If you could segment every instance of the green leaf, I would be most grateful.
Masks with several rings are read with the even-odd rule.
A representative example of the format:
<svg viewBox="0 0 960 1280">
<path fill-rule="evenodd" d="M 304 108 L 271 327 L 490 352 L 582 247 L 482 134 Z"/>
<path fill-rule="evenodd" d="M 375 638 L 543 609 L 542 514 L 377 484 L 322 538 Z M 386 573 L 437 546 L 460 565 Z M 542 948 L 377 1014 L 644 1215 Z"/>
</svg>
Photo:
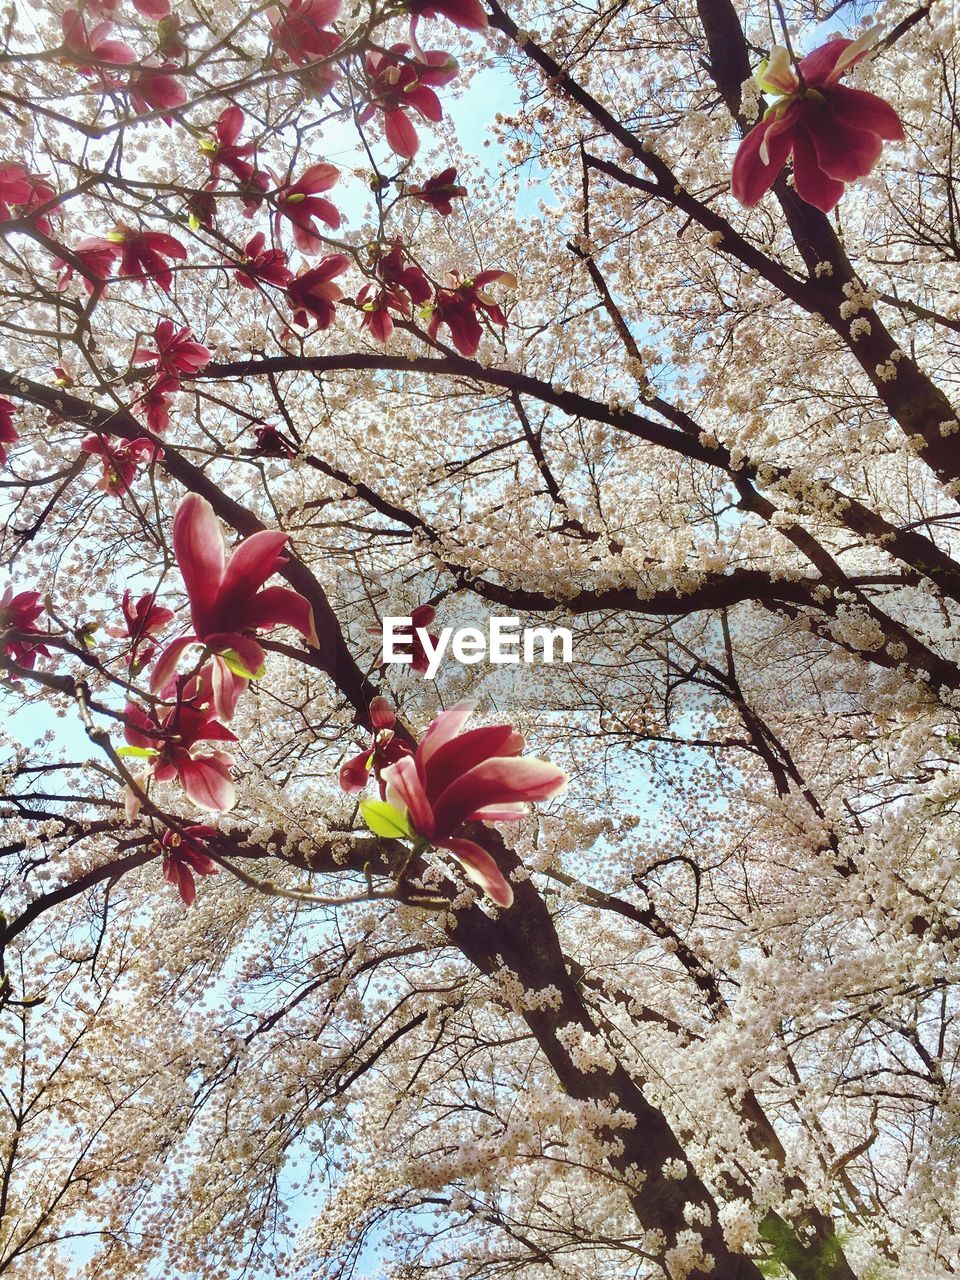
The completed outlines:
<svg viewBox="0 0 960 1280">
<path fill-rule="evenodd" d="M 238 677 L 250 680 L 259 680 L 265 675 L 265 665 L 262 664 L 256 672 L 252 672 L 246 668 L 238 654 L 232 650 L 226 650 L 219 654 L 231 672 Z"/>
<path fill-rule="evenodd" d="M 148 758 L 154 758 L 159 754 L 156 749 L 136 747 L 137 746 L 124 746 L 117 749 L 116 754 L 121 757 Z"/>
<path fill-rule="evenodd" d="M 414 835 L 407 813 L 382 800 L 368 799 L 361 799 L 359 803 L 361 814 L 366 824 L 373 834 L 384 838 L 399 839 L 411 839 Z"/>
</svg>

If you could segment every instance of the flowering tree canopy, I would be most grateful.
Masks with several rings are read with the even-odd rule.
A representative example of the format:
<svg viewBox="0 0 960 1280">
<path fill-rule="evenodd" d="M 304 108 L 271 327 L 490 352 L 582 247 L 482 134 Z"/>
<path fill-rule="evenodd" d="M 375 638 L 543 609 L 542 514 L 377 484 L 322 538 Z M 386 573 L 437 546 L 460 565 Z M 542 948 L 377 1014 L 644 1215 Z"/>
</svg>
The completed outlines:
<svg viewBox="0 0 960 1280">
<path fill-rule="evenodd" d="M 2 773 L 0 1275 L 19 1280 L 598 1277 L 604 1280 L 934 1280 L 960 1272 L 957 959 L 960 955 L 960 359 L 957 36 L 948 0 L 690 0 L 572 7 L 547 0 L 407 0 L 403 3 L 63 0 L 8 8 L 0 28 L 0 390 Z M 524 634 L 501 663 L 477 660 L 476 636 L 506 617 Z M 571 661 L 552 651 L 556 627 L 572 633 Z"/>
</svg>

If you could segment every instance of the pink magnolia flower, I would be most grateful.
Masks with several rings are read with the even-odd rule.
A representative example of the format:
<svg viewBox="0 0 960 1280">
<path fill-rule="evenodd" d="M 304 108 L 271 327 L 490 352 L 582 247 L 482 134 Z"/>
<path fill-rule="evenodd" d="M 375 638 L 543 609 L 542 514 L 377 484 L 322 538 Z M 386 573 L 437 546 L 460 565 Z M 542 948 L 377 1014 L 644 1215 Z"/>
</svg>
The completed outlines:
<svg viewBox="0 0 960 1280">
<path fill-rule="evenodd" d="M 456 834 L 465 823 L 480 821 L 499 822 L 519 820 L 527 811 L 526 801 L 542 801 L 557 795 L 567 783 L 567 774 L 551 763 L 538 759 L 518 758 L 525 745 L 523 738 L 508 725 L 493 725 L 459 734 L 476 705 L 466 701 L 439 715 L 430 725 L 412 757 L 408 755 L 382 770 L 387 802 L 406 812 L 414 830 L 427 842 L 452 854 L 467 874 L 499 906 L 510 907 L 514 893 L 490 855 L 475 841 Z"/>
<path fill-rule="evenodd" d="M 83 17 L 77 9 L 67 9 L 62 16 L 62 28 L 64 40 L 64 61 L 74 64 L 81 75 L 92 76 L 99 74 L 99 64 L 128 65 L 137 61 L 137 56 L 131 46 L 122 41 L 108 39 L 114 25 L 108 21 L 97 23 L 88 34 Z"/>
<path fill-rule="evenodd" d="M 157 849 L 163 856 L 163 875 L 165 880 L 176 887 L 185 906 L 192 906 L 196 898 L 195 874 L 203 876 L 217 874 L 219 869 L 204 850 L 206 841 L 219 834 L 216 829 L 202 824 L 194 824 L 184 828 L 185 835 L 169 830 L 165 831 Z"/>
<path fill-rule="evenodd" d="M 216 712 L 229 720 L 247 680 L 261 677 L 266 657 L 261 647 L 251 636 L 251 632 L 287 624 L 299 632 L 312 646 L 317 644 L 312 608 L 301 594 L 285 587 L 263 585 L 285 562 L 286 534 L 264 530 L 245 539 L 228 558 L 220 525 L 208 501 L 191 493 L 182 500 L 174 517 L 173 546 L 189 597 L 194 634 L 173 641 L 160 656 L 151 677 L 151 692 L 162 688 L 170 679 L 184 650 L 199 643 L 216 654 L 210 674 Z"/>
<path fill-rule="evenodd" d="M 333 203 L 316 194 L 334 187 L 339 178 L 339 171 L 331 164 L 319 163 L 308 168 L 296 182 L 280 187 L 275 194 L 276 210 L 274 225 L 275 235 L 279 241 L 283 216 L 292 222 L 295 245 L 306 255 L 321 252 L 322 244 L 314 219 L 318 218 L 332 229 L 339 228 L 341 221 L 340 215 Z"/>
<path fill-rule="evenodd" d="M 148 280 L 154 280 L 165 292 L 169 292 L 172 284 L 172 274 L 167 260 L 185 260 L 187 256 L 186 248 L 171 235 L 161 232 L 141 231 L 120 224 L 115 232 L 109 234 L 105 239 L 105 243 L 117 243 L 121 248 L 121 257 L 119 275 L 123 278 L 131 278 L 144 283 Z"/>
<path fill-rule="evenodd" d="M 318 329 L 328 329 L 332 323 L 335 313 L 335 304 L 343 295 L 342 290 L 332 282 L 333 278 L 344 273 L 350 265 L 350 260 L 343 254 L 332 254 L 322 259 L 316 267 L 300 272 L 287 287 L 287 300 L 294 310 L 293 323 L 303 328 L 309 327 L 308 314 L 316 319 Z"/>
<path fill-rule="evenodd" d="M 149 662 L 157 649 L 151 638 L 164 629 L 175 618 L 172 611 L 156 604 L 156 596 L 153 592 L 145 594 L 133 605 L 131 590 L 125 589 L 121 604 L 124 626 L 106 626 L 105 631 L 111 637 L 131 640 L 127 657 L 128 664 L 139 669 Z"/>
<path fill-rule="evenodd" d="M 197 743 L 209 741 L 237 741 L 236 736 L 216 719 L 212 708 L 181 701 L 155 718 L 133 704 L 127 704 L 125 711 L 125 740 L 138 753 L 150 753 L 150 765 L 134 779 L 143 787 L 151 777 L 161 782 L 178 779 L 188 797 L 197 807 L 216 812 L 230 810 L 237 801 L 230 773 L 234 760 L 227 752 L 197 750 Z M 126 808 L 128 818 L 132 819 L 139 810 L 139 800 L 129 791 Z"/>
<path fill-rule="evenodd" d="M 845 191 L 845 184 L 868 174 L 880 157 L 884 140 L 902 140 L 905 136 L 898 114 L 879 96 L 838 84 L 844 73 L 866 56 L 876 33 L 870 32 L 855 42 L 845 38 L 829 42 L 804 57 L 794 71 L 788 50 L 775 45 L 758 78 L 762 90 L 782 95 L 739 145 L 732 172 L 732 192 L 743 205 L 753 208 L 773 184 L 791 154 L 796 188 L 802 199 L 825 212 L 831 212 Z"/>
<path fill-rule="evenodd" d="M 439 123 L 443 114 L 439 99 L 431 86 L 441 86 L 450 82 L 458 72 L 458 64 L 447 52 L 426 50 L 414 58 L 409 57 L 410 46 L 404 43 L 392 45 L 389 51 L 368 53 L 364 62 L 369 86 L 369 104 L 358 117 L 360 123 L 368 120 L 378 111 L 384 115 L 385 140 L 393 152 L 403 158 L 413 158 L 419 147 L 419 136 L 407 112 L 414 109 L 422 118 Z"/>
<path fill-rule="evenodd" d="M 369 746 L 363 752 L 344 763 L 340 770 L 339 779 L 341 788 L 348 793 L 360 792 L 366 787 L 372 769 L 379 781 L 382 769 L 411 754 L 411 749 L 396 737 L 393 730 L 396 720 L 394 712 L 386 698 L 378 696 L 371 701 L 369 714 L 372 736 Z M 381 783 L 381 793 L 385 792 L 385 784 Z"/>
<path fill-rule="evenodd" d="M 466 188 L 457 184 L 457 169 L 449 167 L 426 181 L 422 186 L 408 188 L 406 194 L 417 199 L 430 206 L 443 216 L 452 214 L 452 200 L 467 196 Z"/>
<path fill-rule="evenodd" d="M 114 265 L 121 256 L 121 249 L 117 243 L 100 237 L 87 237 L 74 248 L 69 251 L 77 263 L 87 292 L 104 291 L 107 279 L 112 275 Z M 61 258 L 54 258 L 53 267 L 62 272 L 58 281 L 58 291 L 62 291 L 68 286 L 74 275 L 74 265 Z"/>
<path fill-rule="evenodd" d="M 406 261 L 402 244 L 398 241 L 385 253 L 377 252 L 372 266 L 381 284 L 369 283 L 358 292 L 356 301 L 363 314 L 362 323 L 378 341 L 386 342 L 392 334 L 394 326 L 390 310 L 405 316 L 411 315 L 411 303 L 422 305 L 431 298 L 432 288 L 421 268 Z"/>
<path fill-rule="evenodd" d="M 15 162 L 0 163 L 0 220 L 11 220 L 17 216 L 27 216 L 33 209 L 51 202 L 56 194 L 54 187 L 43 176 L 31 173 L 23 166 Z M 50 220 L 45 216 L 35 218 L 35 225 L 46 234 L 50 235 Z"/>
<path fill-rule="evenodd" d="M 170 110 L 183 105 L 187 100 L 187 91 L 174 73 L 177 69 L 175 64 L 148 57 L 130 76 L 127 87 L 135 111 L 140 114 L 153 110 Z M 172 117 L 164 116 L 166 124 L 172 124 Z"/>
<path fill-rule="evenodd" d="M 156 350 L 146 347 L 137 349 L 132 356 L 133 363 L 156 361 L 156 375 L 161 380 L 159 384 L 163 390 L 175 390 L 179 388 L 181 374 L 194 375 L 210 361 L 212 354 L 208 348 L 195 340 L 189 327 L 177 329 L 171 320 L 165 319 L 158 322 L 155 331 Z"/>
<path fill-rule="evenodd" d="M 496 282 L 515 289 L 518 281 L 512 273 L 494 269 L 478 273 L 475 277 L 463 279 L 458 273 L 450 273 L 446 281 L 447 287 L 438 291 L 427 331 L 430 338 L 435 338 L 442 323 L 449 329 L 454 346 L 464 356 L 471 357 L 477 352 L 483 331 L 477 311 L 483 312 L 491 322 L 503 326 L 506 320 L 501 309 L 484 289 L 486 285 Z"/>
<path fill-rule="evenodd" d="M 138 467 L 145 458 L 154 463 L 162 454 L 162 450 L 152 440 L 145 438 L 114 443 L 102 435 L 90 435 L 82 441 L 81 450 L 98 458 L 103 468 L 103 476 L 96 487 L 114 495 L 120 495 L 130 488 Z"/>
<path fill-rule="evenodd" d="M 19 438 L 19 433 L 13 425 L 13 417 L 16 407 L 9 399 L 0 397 L 0 466 L 7 462 L 7 446 L 15 443 Z"/>
<path fill-rule="evenodd" d="M 339 16 L 342 9 L 342 0 L 282 0 L 280 6 L 271 11 L 271 32 L 273 40 L 293 62 L 303 65 L 327 58 L 341 45 L 342 39 L 327 27 Z M 327 71 L 328 86 L 336 79 L 336 73 L 332 68 Z"/>
<path fill-rule="evenodd" d="M 131 408 L 144 415 L 149 429 L 156 434 L 164 434 L 169 426 L 169 410 L 172 399 L 162 385 L 158 384 L 147 388 L 133 403 Z"/>
<path fill-rule="evenodd" d="M 91 279 L 102 286 L 116 259 L 120 258 L 119 277 L 142 281 L 153 280 L 168 293 L 172 283 L 172 275 L 167 260 L 184 260 L 187 255 L 185 247 L 172 236 L 161 232 L 144 232 L 119 224 L 116 230 L 105 237 L 91 237 L 86 239 L 72 251 L 75 257 L 80 258 Z M 73 275 L 72 268 L 68 268 L 60 283 L 62 289 Z M 94 286 L 86 279 L 87 290 L 92 293 Z M 68 265 L 58 258 L 55 265 L 63 267 Z"/>
<path fill-rule="evenodd" d="M 19 666 L 29 669 L 33 669 L 37 655 L 49 656 L 49 650 L 42 644 L 33 642 L 21 637 L 34 634 L 43 635 L 36 626 L 36 620 L 45 612 L 39 592 L 27 591 L 14 595 L 12 587 L 7 587 L 0 599 L 0 635 L 11 632 L 21 633 L 16 638 L 4 639 L 2 643 L 2 651 L 13 658 Z"/>
<path fill-rule="evenodd" d="M 265 249 L 266 238 L 264 232 L 258 232 L 246 243 L 243 257 L 238 261 L 235 277 L 241 286 L 248 289 L 257 288 L 258 282 L 279 287 L 286 287 L 294 278 L 294 274 L 287 265 L 287 255 L 279 248 Z"/>
<path fill-rule="evenodd" d="M 204 139 L 200 144 L 200 151 L 209 161 L 211 169 L 212 188 L 217 186 L 222 168 L 226 168 L 232 173 L 242 187 L 248 190 L 262 193 L 269 188 L 269 180 L 266 174 L 259 172 L 249 158 L 256 153 L 256 144 L 252 142 L 237 145 L 246 118 L 240 106 L 232 106 L 225 109 L 218 118 L 213 139 Z"/>
</svg>

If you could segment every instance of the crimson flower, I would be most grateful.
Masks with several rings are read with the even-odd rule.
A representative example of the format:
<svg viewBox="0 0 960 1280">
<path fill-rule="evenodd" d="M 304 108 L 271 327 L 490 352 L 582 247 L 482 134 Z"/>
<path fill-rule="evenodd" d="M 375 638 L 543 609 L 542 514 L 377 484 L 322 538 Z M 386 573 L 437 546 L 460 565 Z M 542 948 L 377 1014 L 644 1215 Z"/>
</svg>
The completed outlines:
<svg viewBox="0 0 960 1280">
<path fill-rule="evenodd" d="M 88 34 L 83 17 L 77 9 L 67 9 L 62 16 L 62 28 L 64 40 L 64 60 L 74 65 L 81 74 L 92 77 L 100 73 L 97 64 L 128 65 L 137 61 L 137 54 L 126 42 L 108 39 L 114 24 L 108 21 L 97 23 Z"/>
<path fill-rule="evenodd" d="M 6 446 L 14 444 L 19 438 L 19 433 L 13 425 L 13 417 L 16 407 L 9 399 L 0 397 L 0 466 L 7 462 L 7 451 Z"/>
<path fill-rule="evenodd" d="M 159 384 L 163 390 L 175 390 L 179 388 L 180 374 L 194 375 L 210 361 L 212 354 L 208 348 L 195 340 L 191 330 L 187 327 L 176 329 L 172 321 L 165 319 L 157 323 L 154 335 L 157 349 L 139 348 L 133 353 L 132 362 L 156 361 L 156 374 L 161 380 Z"/>
<path fill-rule="evenodd" d="M 374 271 L 381 284 L 369 283 L 358 292 L 356 300 L 363 313 L 362 323 L 378 341 L 386 342 L 392 334 L 394 327 L 390 309 L 406 317 L 411 314 L 411 302 L 421 305 L 429 300 L 433 289 L 422 270 L 416 265 L 407 263 L 402 245 L 398 240 L 387 253 L 379 253 L 374 262 Z"/>
<path fill-rule="evenodd" d="M 427 842 L 452 854 L 467 874 L 499 906 L 510 907 L 514 893 L 490 855 L 478 843 L 455 833 L 466 823 L 478 821 L 501 822 L 519 820 L 527 811 L 526 801 L 542 801 L 557 795 L 567 783 L 567 775 L 554 764 L 535 758 L 518 758 L 526 743 L 509 725 L 493 725 L 459 734 L 476 705 L 466 701 L 439 715 L 430 725 L 412 757 L 405 756 L 382 771 L 387 803 L 405 812 L 415 832 Z"/>
<path fill-rule="evenodd" d="M 289 535 L 265 529 L 246 538 L 228 558 L 220 526 L 208 501 L 192 493 L 182 499 L 173 521 L 173 547 L 188 594 L 194 634 L 173 641 L 160 656 L 151 677 L 151 692 L 162 688 L 171 677 L 184 650 L 199 643 L 216 653 L 211 672 L 216 712 L 229 720 L 246 681 L 262 676 L 265 654 L 250 632 L 285 625 L 295 628 L 312 646 L 317 644 L 312 609 L 305 597 L 286 587 L 262 585 L 287 561 L 283 549 Z"/>
<path fill-rule="evenodd" d="M 116 257 L 120 258 L 119 274 L 121 278 L 129 278 L 141 281 L 153 280 L 168 293 L 172 283 L 172 274 L 167 260 L 183 260 L 188 256 L 185 247 L 172 236 L 161 232 L 141 231 L 119 224 L 116 230 L 105 237 L 92 237 L 84 241 L 72 252 L 90 266 L 92 276 L 102 281 Z M 68 271 L 66 279 L 73 273 Z"/>
<path fill-rule="evenodd" d="M 81 451 L 97 457 L 102 464 L 103 476 L 96 487 L 114 495 L 120 495 L 129 489 L 140 463 L 146 458 L 153 462 L 162 456 L 162 449 L 148 438 L 139 438 L 129 442 L 113 443 L 102 435 L 90 435 L 81 442 Z"/>
<path fill-rule="evenodd" d="M 151 431 L 157 434 L 164 434 L 169 426 L 169 409 L 171 401 L 171 397 L 160 383 L 148 388 L 134 401 L 132 408 L 145 415 L 147 425 Z"/>
<path fill-rule="evenodd" d="M 43 176 L 33 174 L 16 162 L 0 163 L 0 220 L 10 220 L 17 216 L 28 215 L 33 208 L 50 203 L 56 193 L 54 188 Z M 50 222 L 46 216 L 35 219 L 35 225 L 46 234 L 50 234 Z"/>
<path fill-rule="evenodd" d="M 12 587 L 7 587 L 0 599 L 0 635 L 11 631 L 21 633 L 18 638 L 7 639 L 2 642 L 2 650 L 16 661 L 22 668 L 33 669 L 37 655 L 49 656 L 49 651 L 44 645 L 31 642 L 21 637 L 25 634 L 43 635 L 36 626 L 36 619 L 44 613 L 44 607 L 40 602 L 40 592 L 26 591 L 14 595 Z"/>
<path fill-rule="evenodd" d="M 342 290 L 332 282 L 333 278 L 344 273 L 350 265 L 350 260 L 342 253 L 325 256 L 314 268 L 300 272 L 289 284 L 286 291 L 288 303 L 294 310 L 293 323 L 302 328 L 309 327 L 308 315 L 314 316 L 318 329 L 328 329 L 333 322 L 336 302 L 343 296 Z"/>
<path fill-rule="evenodd" d="M 87 237 L 69 251 L 76 262 L 81 273 L 86 291 L 91 294 L 97 291 L 104 291 L 107 278 L 112 274 L 114 265 L 121 255 L 121 249 L 117 243 L 101 237 Z M 54 268 L 62 272 L 57 284 L 58 291 L 62 291 L 68 286 L 74 275 L 74 264 L 56 257 L 53 262 Z"/>
<path fill-rule="evenodd" d="M 841 76 L 868 54 L 875 32 L 868 32 L 858 40 L 838 39 L 821 46 L 802 59 L 794 71 L 787 49 L 775 45 L 767 62 L 761 65 L 758 81 L 764 91 L 781 95 L 739 145 L 732 172 L 732 192 L 743 205 L 753 207 L 772 186 L 791 153 L 796 189 L 801 198 L 826 213 L 831 211 L 844 193 L 846 183 L 867 175 L 880 157 L 884 140 L 902 140 L 905 136 L 900 119 L 892 107 L 877 95 L 839 85 Z"/>
<path fill-rule="evenodd" d="M 296 63 L 302 66 L 330 56 L 341 45 L 342 40 L 335 32 L 325 29 L 340 15 L 343 0 L 281 0 L 280 6 L 271 11 L 271 32 L 274 42 Z M 325 69 L 328 87 L 336 79 L 336 71 Z"/>
<path fill-rule="evenodd" d="M 410 46 L 404 43 L 392 45 L 389 51 L 367 53 L 365 61 L 370 97 L 369 104 L 359 116 L 360 123 L 369 120 L 378 110 L 383 114 L 386 141 L 392 151 L 403 158 L 413 158 L 419 147 L 419 136 L 407 112 L 412 109 L 425 119 L 435 122 L 442 120 L 442 106 L 431 85 L 443 86 L 456 77 L 459 68 L 456 60 L 444 51 L 428 51 L 420 53 L 417 58 L 409 58 Z"/>
<path fill-rule="evenodd" d="M 434 209 L 443 216 L 449 216 L 452 212 L 451 200 L 467 196 L 466 188 L 457 184 L 457 170 L 453 167 L 449 167 L 426 181 L 422 186 L 409 188 L 405 194 L 418 199 Z"/>
<path fill-rule="evenodd" d="M 121 604 L 124 626 L 107 626 L 104 631 L 112 637 L 131 640 L 127 662 L 140 668 L 149 661 L 157 649 L 150 638 L 162 631 L 175 617 L 171 610 L 156 604 L 156 596 L 154 592 L 143 594 L 134 606 L 130 589 L 125 589 Z"/>
<path fill-rule="evenodd" d="M 348 793 L 360 792 L 366 787 L 372 769 L 379 781 L 382 769 L 411 754 L 411 749 L 396 737 L 393 730 L 396 720 L 394 712 L 386 698 L 378 696 L 371 701 L 369 714 L 372 736 L 369 746 L 363 752 L 344 763 L 340 771 L 339 780 L 341 788 Z M 381 784 L 381 793 L 385 792 L 385 784 Z"/>
<path fill-rule="evenodd" d="M 241 185 L 246 187 L 255 186 L 262 191 L 267 189 L 269 182 L 265 174 L 259 173 L 248 158 L 256 153 L 256 144 L 251 142 L 238 145 L 237 141 L 243 129 L 245 117 L 240 106 L 230 106 L 222 112 L 214 128 L 214 137 L 200 142 L 200 152 L 210 161 L 212 185 L 216 186 L 220 176 L 221 167 L 227 168 L 236 178 Z"/>
<path fill-rule="evenodd" d="M 135 111 L 142 114 L 150 110 L 169 110 L 184 105 L 187 99 L 186 90 L 173 72 L 177 69 L 175 63 L 165 62 L 149 57 L 131 75 L 127 86 Z M 168 125 L 172 123 L 172 117 L 163 116 Z"/>
<path fill-rule="evenodd" d="M 276 237 L 279 241 L 283 216 L 292 222 L 295 245 L 305 254 L 319 253 L 323 245 L 313 218 L 318 218 L 332 229 L 339 228 L 341 221 L 340 215 L 333 203 L 316 194 L 334 187 L 339 178 L 339 171 L 331 164 L 319 163 L 309 167 L 298 180 L 282 187 L 275 193 L 276 209 L 274 226 Z"/>
<path fill-rule="evenodd" d="M 171 235 L 162 232 L 140 231 L 121 225 L 115 231 L 106 237 L 107 241 L 114 240 L 121 246 L 120 276 L 138 280 L 144 283 L 149 279 L 155 281 L 165 292 L 169 292 L 172 282 L 172 274 L 167 260 L 184 260 L 188 256 L 185 247 Z"/>
<path fill-rule="evenodd" d="M 438 291 L 427 331 L 430 338 L 435 338 L 442 323 L 449 328 L 454 347 L 464 356 L 472 357 L 478 349 L 483 330 L 477 312 L 482 311 L 491 322 L 502 326 L 507 323 L 501 309 L 483 289 L 487 284 L 497 282 L 514 289 L 518 282 L 512 273 L 494 269 L 478 273 L 475 277 L 463 279 L 458 273 L 450 273 L 447 278 L 447 287 Z"/>
<path fill-rule="evenodd" d="M 197 751 L 197 743 L 208 741 L 237 741 L 235 735 L 217 720 L 211 707 L 181 701 L 155 718 L 133 704 L 126 704 L 124 737 L 129 746 L 123 753 L 149 757 L 149 766 L 134 779 L 142 786 L 152 777 L 161 782 L 178 779 L 188 797 L 197 807 L 216 812 L 229 810 L 237 803 L 230 772 L 234 759 L 222 750 Z M 139 809 L 139 800 L 129 791 L 126 806 L 127 817 L 132 820 Z"/>
<path fill-rule="evenodd" d="M 176 887 L 185 906 L 192 906 L 196 898 L 196 888 L 194 874 L 203 876 L 217 874 L 219 869 L 209 856 L 203 851 L 205 841 L 218 835 L 217 829 L 201 824 L 194 824 L 184 828 L 184 836 L 169 829 L 164 832 L 157 851 L 163 853 L 163 874 L 166 881 Z"/>
<path fill-rule="evenodd" d="M 264 232 L 258 232 L 246 243 L 243 257 L 238 261 L 235 276 L 238 283 L 245 288 L 254 289 L 259 282 L 285 288 L 294 278 L 294 274 L 287 265 L 287 255 L 279 248 L 265 249 L 266 238 Z"/>
</svg>

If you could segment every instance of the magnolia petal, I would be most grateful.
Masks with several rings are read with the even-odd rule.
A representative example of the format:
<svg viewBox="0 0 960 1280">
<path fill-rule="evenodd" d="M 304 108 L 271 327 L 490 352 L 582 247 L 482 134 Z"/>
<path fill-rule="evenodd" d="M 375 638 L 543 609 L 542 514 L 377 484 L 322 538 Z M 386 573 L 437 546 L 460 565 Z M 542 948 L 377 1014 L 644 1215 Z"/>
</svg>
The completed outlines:
<svg viewBox="0 0 960 1280">
<path fill-rule="evenodd" d="M 510 725 L 493 725 L 471 730 L 447 742 L 432 754 L 427 775 L 427 793 L 432 800 L 436 800 L 455 780 L 485 760 L 495 757 L 507 757 L 519 754 L 523 747 L 523 739 L 515 733 Z"/>
<path fill-rule="evenodd" d="M 815 147 L 807 131 L 802 127 L 795 130 L 793 154 L 795 183 L 797 192 L 803 200 L 828 214 L 837 204 L 845 190 L 843 182 L 833 179 L 821 169 Z"/>
<path fill-rule="evenodd" d="M 799 69 L 805 83 L 808 87 L 819 88 L 827 85 L 840 74 L 837 69 L 838 64 L 854 43 L 851 39 L 843 38 L 830 41 L 814 50 L 800 61 Z"/>
<path fill-rule="evenodd" d="M 283 549 L 288 540 L 288 535 L 278 531 L 263 530 L 248 537 L 234 550 L 226 566 L 216 604 L 218 630 L 239 630 L 248 627 L 248 611 L 254 597 L 263 583 L 285 563 Z"/>
<path fill-rule="evenodd" d="M 530 811 L 529 806 L 521 801 L 517 803 L 487 806 L 469 815 L 468 821 L 503 822 L 517 821 L 526 816 Z"/>
<path fill-rule="evenodd" d="M 370 724 L 375 731 L 392 728 L 396 721 L 394 710 L 388 700 L 379 694 L 371 700 L 369 711 Z"/>
<path fill-rule="evenodd" d="M 799 80 L 793 68 L 790 52 L 785 47 L 776 45 L 771 48 L 769 56 L 757 76 L 757 81 L 761 89 L 767 92 L 782 95 L 792 94 L 799 86 Z"/>
<path fill-rule="evenodd" d="M 476 811 L 491 806 L 522 801 L 546 800 L 556 795 L 567 783 L 567 775 L 552 763 L 534 758 L 495 758 L 484 761 L 455 780 L 432 805 L 436 831 L 442 835 L 450 835 Z"/>
<path fill-rule="evenodd" d="M 336 184 L 341 173 L 334 165 L 327 163 L 318 163 L 309 167 L 301 176 L 294 185 L 294 189 L 299 192 L 312 193 L 329 190 Z"/>
<path fill-rule="evenodd" d="M 218 720 L 229 720 L 233 718 L 240 697 L 249 685 L 247 680 L 234 674 L 222 657 L 215 656 L 211 663 L 211 679 L 213 695 L 213 705 Z"/>
<path fill-rule="evenodd" d="M 868 29 L 849 45 L 836 62 L 831 79 L 837 79 L 848 69 L 868 55 L 876 44 L 880 36 L 882 28 L 878 25 Z"/>
<path fill-rule="evenodd" d="M 841 117 L 846 124 L 856 129 L 872 132 L 889 141 L 902 141 L 905 137 L 903 125 L 897 113 L 886 101 L 874 94 L 838 85 L 829 95 L 829 106 L 834 114 Z"/>
<path fill-rule="evenodd" d="M 397 109 L 385 112 L 385 138 L 391 150 L 402 158 L 411 159 L 415 156 L 419 148 L 419 139 L 416 129 L 403 110 Z"/>
<path fill-rule="evenodd" d="M 443 712 L 435 718 L 427 729 L 417 749 L 416 756 L 421 765 L 426 766 L 435 752 L 446 743 L 455 738 L 474 711 L 477 704 L 473 701 L 465 701 Z"/>
<path fill-rule="evenodd" d="M 221 144 L 231 146 L 235 143 L 242 130 L 244 122 L 244 112 L 239 106 L 235 105 L 225 109 L 221 114 L 216 125 L 216 136 Z"/>
<path fill-rule="evenodd" d="M 174 675 L 181 656 L 187 648 L 198 643 L 194 636 L 187 636 L 175 640 L 165 647 L 153 668 L 150 678 L 150 693 L 155 693 L 162 689 Z"/>
<path fill-rule="evenodd" d="M 408 756 L 382 770 L 381 777 L 386 786 L 386 799 L 390 804 L 407 810 L 414 828 L 420 835 L 431 838 L 435 830 L 434 816 L 419 776 L 414 758 Z"/>
<path fill-rule="evenodd" d="M 180 503 L 173 522 L 173 546 L 190 601 L 191 614 L 197 634 L 200 638 L 208 631 L 217 628 L 212 614 L 224 573 L 225 549 L 221 529 L 209 501 L 195 494 L 188 494 Z"/>
<path fill-rule="evenodd" d="M 356 793 L 364 790 L 368 782 L 373 756 L 372 749 L 367 750 L 345 762 L 341 767 L 339 774 L 339 784 L 342 790 L 348 793 Z"/>
<path fill-rule="evenodd" d="M 471 840 L 463 838 L 453 838 L 437 842 L 437 847 L 442 848 L 449 852 L 461 866 L 468 878 L 479 886 L 487 897 L 500 907 L 509 908 L 514 900 L 513 890 L 502 874 L 492 856 L 478 844 Z"/>
<path fill-rule="evenodd" d="M 214 812 L 225 812 L 233 808 L 236 803 L 235 790 L 229 775 L 229 768 L 218 756 L 193 758 L 184 753 L 177 763 L 177 774 L 189 799 L 200 808 Z"/>
<path fill-rule="evenodd" d="M 268 630 L 275 626 L 286 625 L 296 630 L 315 648 L 318 643 L 312 607 L 305 597 L 290 588 L 277 586 L 263 589 L 251 600 L 245 614 L 245 625 L 254 629 Z"/>
<path fill-rule="evenodd" d="M 793 135 L 789 129 L 779 128 L 772 132 L 774 125 L 781 122 L 768 119 L 761 122 L 750 131 L 740 144 L 734 161 L 731 178 L 733 196 L 748 209 L 754 207 L 772 186 L 786 161 L 793 145 Z M 767 160 L 762 159 L 761 150 L 766 145 Z"/>
<path fill-rule="evenodd" d="M 868 174 L 879 158 L 883 144 L 878 134 L 853 127 L 836 113 L 826 110 L 809 117 L 805 124 L 816 153 L 819 166 L 826 175 L 841 182 L 849 182 Z"/>
</svg>

